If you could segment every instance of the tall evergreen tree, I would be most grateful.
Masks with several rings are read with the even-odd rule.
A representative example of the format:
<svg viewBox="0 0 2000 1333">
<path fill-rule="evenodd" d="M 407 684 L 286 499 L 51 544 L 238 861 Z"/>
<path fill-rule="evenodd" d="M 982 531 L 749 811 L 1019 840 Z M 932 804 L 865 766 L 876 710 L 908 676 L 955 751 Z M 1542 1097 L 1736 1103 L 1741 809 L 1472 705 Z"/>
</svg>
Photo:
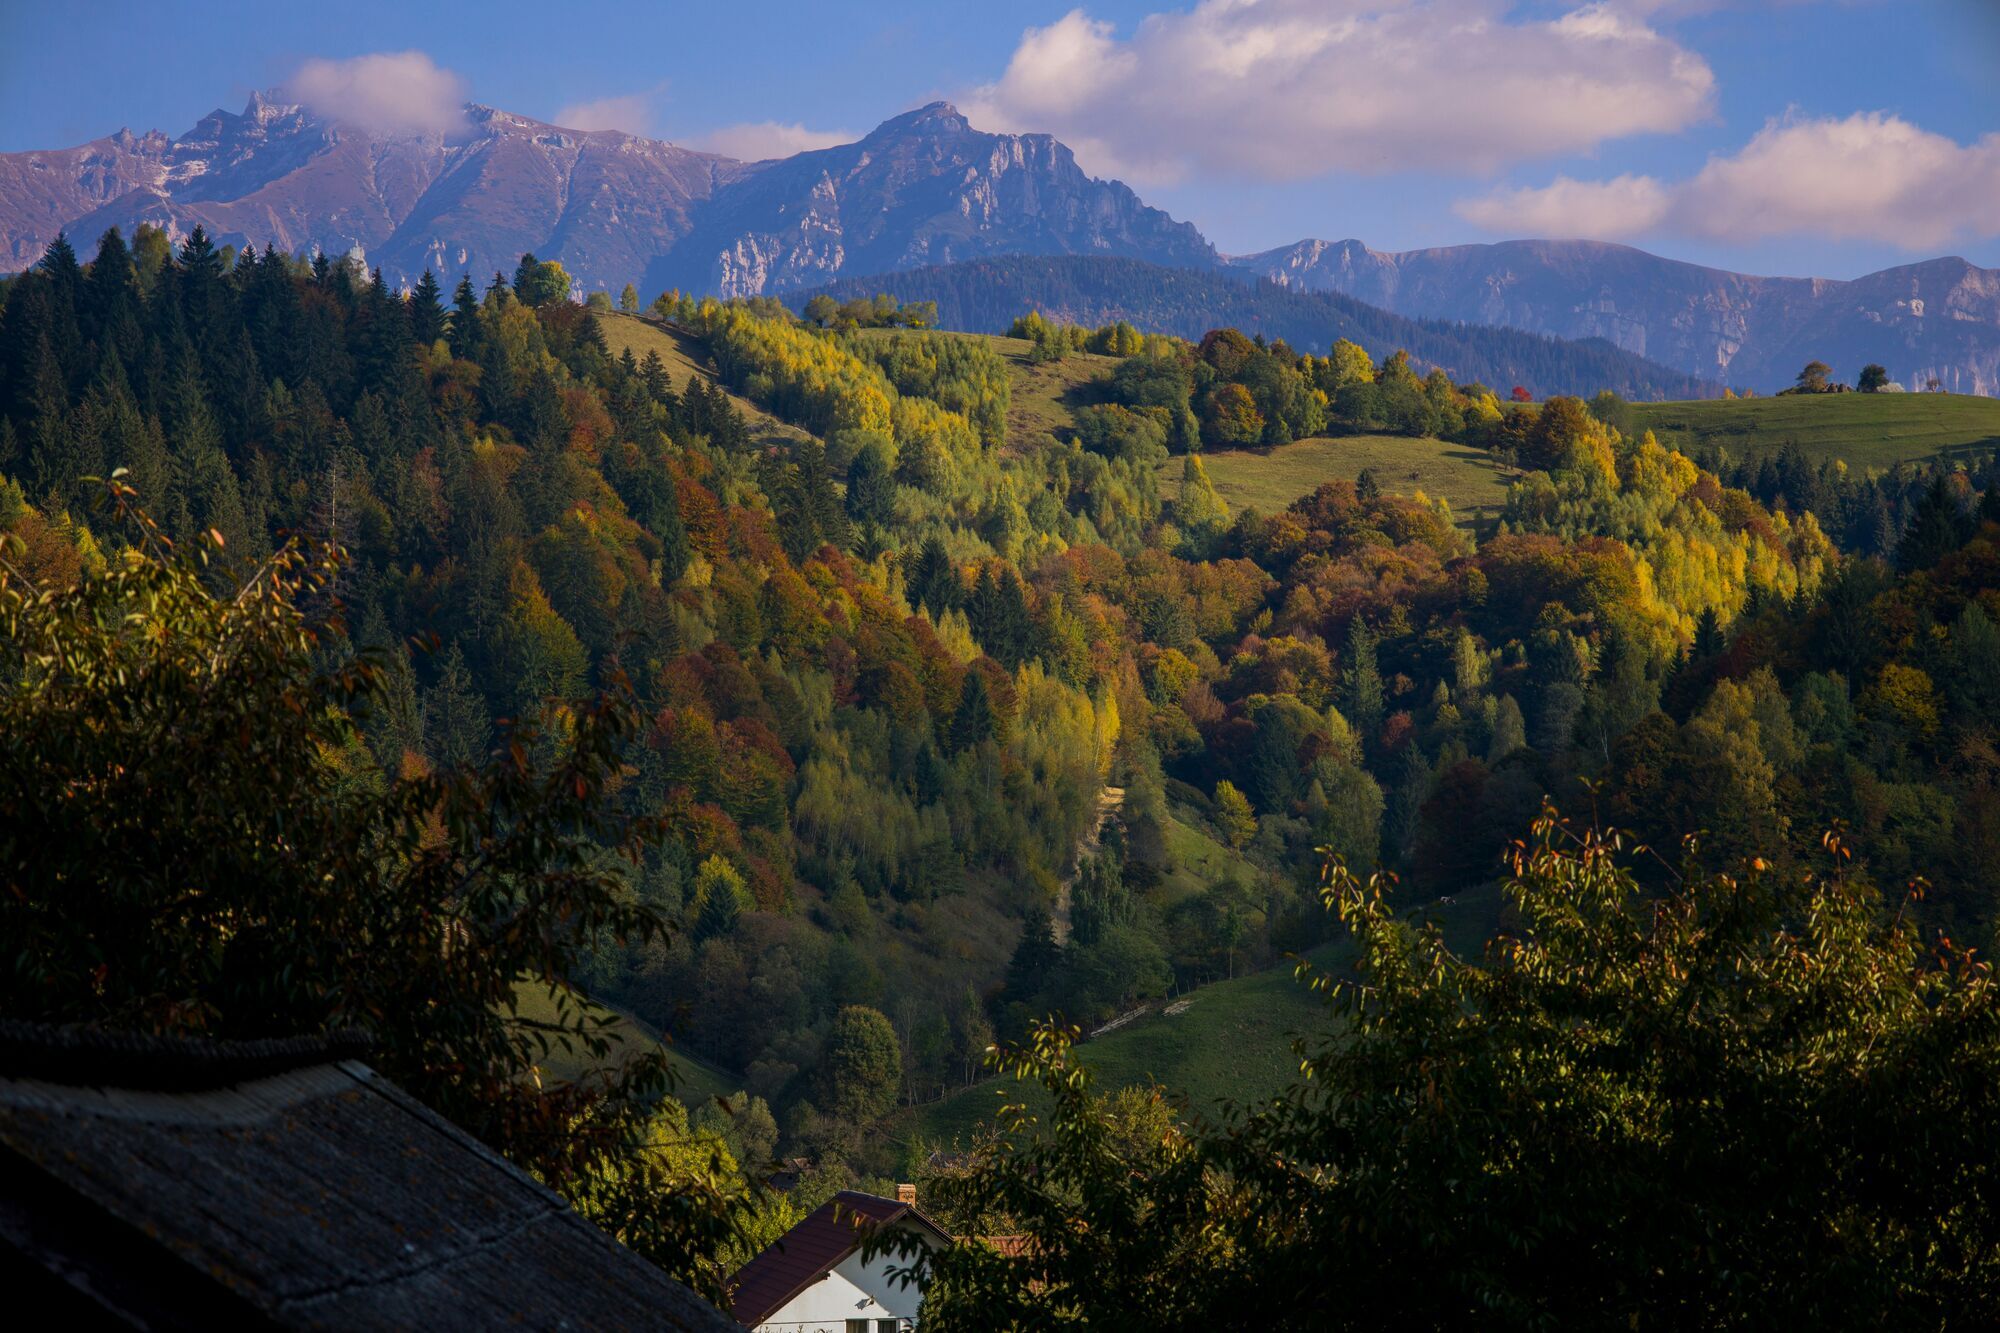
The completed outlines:
<svg viewBox="0 0 2000 1333">
<path fill-rule="evenodd" d="M 960 606 L 964 599 L 964 592 L 958 571 L 940 538 L 933 536 L 926 539 L 911 569 L 907 582 L 907 595 L 912 604 L 928 609 L 934 619 L 940 618 L 947 612 Z"/>
<path fill-rule="evenodd" d="M 965 675 L 959 702 L 949 721 L 948 728 L 948 747 L 955 752 L 972 748 L 994 737 L 997 721 L 988 686 L 982 673 L 977 670 L 968 670 Z"/>
<path fill-rule="evenodd" d="M 431 270 L 427 267 L 411 294 L 409 303 L 410 334 L 419 345 L 427 349 L 445 334 L 446 314 L 441 298 L 441 289 Z"/>
<path fill-rule="evenodd" d="M 1382 724 L 1385 708 L 1384 685 L 1377 665 L 1375 636 L 1361 616 L 1357 615 L 1349 622 L 1343 696 L 1347 717 L 1365 742 L 1372 742 Z"/>
<path fill-rule="evenodd" d="M 480 346 L 479 299 L 468 275 L 462 275 L 455 292 L 452 312 L 449 321 L 449 341 L 453 356 L 462 360 L 477 361 Z"/>
<path fill-rule="evenodd" d="M 426 752 L 437 763 L 448 766 L 472 765 L 483 761 L 488 753 L 492 736 L 491 722 L 485 699 L 477 692 L 460 645 L 454 639 L 444 657 L 437 680 L 425 696 Z"/>
<path fill-rule="evenodd" d="M 1952 492 L 1946 475 L 1940 471 L 1933 479 L 1916 506 L 1896 548 L 1896 561 L 1899 568 L 1907 572 L 1930 568 L 1945 556 L 1958 549 L 1971 535 L 1971 526 Z"/>
</svg>

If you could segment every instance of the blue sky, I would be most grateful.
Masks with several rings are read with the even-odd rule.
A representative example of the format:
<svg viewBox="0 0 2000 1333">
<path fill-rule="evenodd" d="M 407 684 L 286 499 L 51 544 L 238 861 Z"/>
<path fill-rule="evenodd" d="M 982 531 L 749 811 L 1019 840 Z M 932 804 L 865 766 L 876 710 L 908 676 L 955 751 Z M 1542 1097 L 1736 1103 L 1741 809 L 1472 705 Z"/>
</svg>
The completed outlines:
<svg viewBox="0 0 2000 1333">
<path fill-rule="evenodd" d="M 936 97 L 956 101 L 981 127 L 1056 132 L 1091 170 L 1128 179 L 1147 199 L 1198 225 L 1226 252 L 1250 252 L 1314 235 L 1397 249 L 1535 235 L 1598 235 L 1699 262 L 1754 272 L 1847 276 L 1944 252 L 2000 267 L 2000 4 L 1993 0 L 1302 0 L 986 4 L 777 0 L 732 5 L 354 2 L 337 10 L 119 5 L 77 10 L 0 2 L 0 151 L 66 146 L 124 127 L 180 132 L 215 105 L 238 110 L 251 90 L 298 83 L 301 66 L 387 52 L 423 52 L 418 77 L 523 115 L 632 130 L 751 155 L 825 143 Z"/>
</svg>

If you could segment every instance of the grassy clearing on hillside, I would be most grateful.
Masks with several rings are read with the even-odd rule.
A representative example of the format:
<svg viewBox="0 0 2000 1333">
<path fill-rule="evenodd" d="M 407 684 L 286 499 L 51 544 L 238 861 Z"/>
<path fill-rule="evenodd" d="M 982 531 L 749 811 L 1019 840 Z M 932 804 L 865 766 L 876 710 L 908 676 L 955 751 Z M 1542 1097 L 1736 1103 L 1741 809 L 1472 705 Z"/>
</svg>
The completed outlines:
<svg viewBox="0 0 2000 1333">
<path fill-rule="evenodd" d="M 1238 853 L 1219 842 L 1197 822 L 1199 818 L 1190 812 L 1171 808 L 1172 813 L 1166 825 L 1167 863 L 1161 880 L 1168 902 L 1175 902 L 1232 878 L 1248 884 L 1257 880 L 1257 869 Z"/>
<path fill-rule="evenodd" d="M 670 1062 L 678 1077 L 673 1095 L 684 1104 L 693 1107 L 739 1090 L 740 1081 L 690 1055 L 670 1048 Z M 608 1059 L 614 1066 L 633 1052 L 661 1045 L 658 1034 L 639 1020 L 607 1006 L 597 1005 L 597 1009 L 614 1017 L 613 1044 Z M 598 1068 L 586 1051 L 552 1049 L 542 1066 L 544 1078 L 569 1083 Z M 543 1021 L 555 1021 L 556 1011 L 554 996 L 544 985 L 524 981 L 515 989 L 519 1015 Z"/>
<path fill-rule="evenodd" d="M 717 381 L 707 350 L 701 341 L 662 324 L 634 316 L 614 313 L 600 314 L 599 321 L 613 356 L 621 355 L 628 346 L 641 361 L 649 350 L 658 352 L 677 390 L 696 374 L 712 385 Z M 808 432 L 779 420 L 750 401 L 731 392 L 730 399 L 745 418 L 753 443 L 785 444 L 809 438 Z"/>
<path fill-rule="evenodd" d="M 1811 454 L 1843 460 L 1855 469 L 1886 468 L 1898 462 L 1929 458 L 1941 452 L 2000 446 L 2000 400 L 1964 394 L 1846 394 L 1631 404 L 1638 428 L 1653 430 L 1662 443 L 1691 453 L 1705 446 L 1721 449 L 1736 461 L 1759 458 L 1794 442 Z"/>
<path fill-rule="evenodd" d="M 1072 430 L 1074 426 L 1073 409 L 1105 400 L 1095 386 L 1118 366 L 1119 358 L 1074 352 L 1059 361 L 1037 363 L 1029 357 L 1032 345 L 1028 340 L 988 334 L 946 332 L 944 336 L 982 341 L 1008 362 L 1010 371 L 1009 410 L 1007 414 L 1007 446 L 1016 453 L 1041 447 L 1053 432 Z M 907 331 L 895 329 L 866 330 L 865 336 L 889 338 Z"/>
<path fill-rule="evenodd" d="M 1202 455 L 1210 480 L 1235 512 L 1252 505 L 1265 515 L 1280 511 L 1327 480 L 1354 479 L 1369 469 L 1384 494 L 1412 495 L 1420 490 L 1427 498 L 1447 500 L 1461 525 L 1469 526 L 1498 517 L 1504 507 L 1507 487 L 1518 474 L 1494 462 L 1484 450 L 1428 438 L 1359 435 L 1336 437 L 1318 437 L 1264 451 L 1230 450 Z M 1183 462 L 1173 457 L 1161 471 L 1163 494 L 1176 491 Z"/>
<path fill-rule="evenodd" d="M 1258 973 L 1205 986 L 1178 998 L 1187 1003 L 1176 1012 L 1177 1000 L 1077 1048 L 1100 1093 L 1157 1082 L 1171 1094 L 1184 1095 L 1192 1111 L 1210 1115 L 1227 1102 L 1246 1104 L 1275 1094 L 1297 1079 L 1298 1061 L 1290 1046 L 1294 1037 L 1324 1030 L 1331 1019 L 1321 999 L 1295 977 L 1292 965 L 1283 963 Z M 904 1144 L 964 1142 L 981 1126 L 994 1121 L 1002 1104 L 1022 1101 L 1039 1108 L 1044 1100 L 1040 1093 L 1010 1079 L 984 1082 L 931 1105 L 905 1113 L 886 1128 Z M 1477 961 L 1501 923 L 1501 896 L 1497 884 L 1485 884 L 1411 911 L 1411 919 L 1436 921 L 1448 946 L 1462 958 Z M 1343 938 L 1310 952 L 1307 960 L 1323 971 L 1342 971 L 1353 957 L 1351 945 Z"/>
</svg>

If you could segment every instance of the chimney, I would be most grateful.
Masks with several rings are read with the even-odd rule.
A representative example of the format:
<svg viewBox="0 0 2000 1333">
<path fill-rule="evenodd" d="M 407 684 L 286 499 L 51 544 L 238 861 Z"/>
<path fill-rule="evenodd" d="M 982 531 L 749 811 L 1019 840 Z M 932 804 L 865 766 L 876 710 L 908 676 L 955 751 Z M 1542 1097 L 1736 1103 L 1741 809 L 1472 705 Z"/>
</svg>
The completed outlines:
<svg viewBox="0 0 2000 1333">
<path fill-rule="evenodd" d="M 899 1183 L 896 1187 L 896 1196 L 898 1204 L 914 1208 L 917 1202 L 917 1195 L 916 1186 L 911 1183 Z"/>
</svg>

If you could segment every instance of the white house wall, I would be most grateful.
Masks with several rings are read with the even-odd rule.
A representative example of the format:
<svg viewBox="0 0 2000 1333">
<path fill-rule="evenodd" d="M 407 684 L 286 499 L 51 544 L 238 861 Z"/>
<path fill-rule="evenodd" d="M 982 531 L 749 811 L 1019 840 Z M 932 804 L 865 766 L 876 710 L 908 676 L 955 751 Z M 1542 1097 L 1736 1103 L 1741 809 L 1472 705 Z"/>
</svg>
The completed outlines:
<svg viewBox="0 0 2000 1333">
<path fill-rule="evenodd" d="M 893 1269 L 907 1265 L 907 1261 L 887 1254 L 865 1262 L 858 1250 L 757 1326 L 762 1333 L 846 1333 L 847 1319 L 915 1319 L 922 1300 L 918 1286 L 899 1283 L 890 1275 Z"/>
<path fill-rule="evenodd" d="M 889 1253 L 864 1262 L 858 1250 L 837 1265 L 833 1272 L 873 1298 L 887 1315 L 915 1319 L 921 1303 L 921 1289 L 914 1284 L 904 1285 L 890 1276 L 891 1270 L 908 1266 L 909 1260 Z"/>
<path fill-rule="evenodd" d="M 780 1333 L 845 1333 L 847 1319 L 895 1317 L 898 1312 L 880 1305 L 869 1292 L 858 1286 L 837 1268 L 770 1315 L 757 1328 Z"/>
</svg>

